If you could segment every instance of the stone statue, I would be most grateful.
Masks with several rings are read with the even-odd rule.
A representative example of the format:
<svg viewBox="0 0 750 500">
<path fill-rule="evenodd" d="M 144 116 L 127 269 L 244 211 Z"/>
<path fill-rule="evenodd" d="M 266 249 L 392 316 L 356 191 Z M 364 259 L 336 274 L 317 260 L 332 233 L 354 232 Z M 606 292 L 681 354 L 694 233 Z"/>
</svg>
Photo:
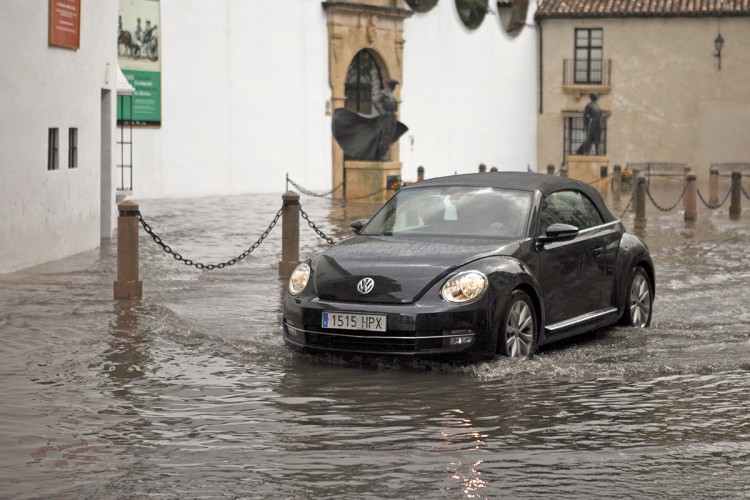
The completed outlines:
<svg viewBox="0 0 750 500">
<path fill-rule="evenodd" d="M 398 84 L 398 80 L 390 79 L 386 82 L 386 88 L 382 96 L 373 103 L 377 115 L 363 115 L 344 108 L 335 109 L 332 119 L 332 130 L 334 137 L 342 148 L 344 152 L 345 159 L 368 161 L 384 161 L 390 146 L 402 136 L 408 129 L 405 125 L 396 119 L 398 104 L 392 93 Z"/>
<path fill-rule="evenodd" d="M 597 103 L 598 97 L 596 93 L 589 94 L 590 101 L 585 107 L 583 116 L 584 124 L 584 128 L 586 131 L 586 138 L 584 142 L 575 153 L 582 155 L 590 155 L 593 147 L 594 154 L 599 155 L 599 144 L 601 140 L 601 136 L 603 125 L 603 115 L 601 110 Z"/>
</svg>

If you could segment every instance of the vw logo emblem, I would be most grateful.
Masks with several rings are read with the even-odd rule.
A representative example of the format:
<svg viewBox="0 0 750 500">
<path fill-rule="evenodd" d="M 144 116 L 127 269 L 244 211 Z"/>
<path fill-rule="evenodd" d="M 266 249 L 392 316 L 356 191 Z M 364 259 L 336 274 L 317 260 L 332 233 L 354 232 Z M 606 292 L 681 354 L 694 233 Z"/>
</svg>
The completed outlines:
<svg viewBox="0 0 750 500">
<path fill-rule="evenodd" d="M 367 277 L 360 280 L 357 285 L 357 289 L 360 294 L 365 295 L 369 293 L 373 290 L 375 284 L 373 278 Z"/>
</svg>

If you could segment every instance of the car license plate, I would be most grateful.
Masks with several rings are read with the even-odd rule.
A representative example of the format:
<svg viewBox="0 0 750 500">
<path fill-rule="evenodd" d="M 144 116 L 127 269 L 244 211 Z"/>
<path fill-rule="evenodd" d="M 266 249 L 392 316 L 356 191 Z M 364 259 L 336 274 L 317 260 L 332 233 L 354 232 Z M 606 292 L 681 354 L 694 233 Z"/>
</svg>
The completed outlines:
<svg viewBox="0 0 750 500">
<path fill-rule="evenodd" d="M 354 330 L 375 331 L 386 331 L 386 315 L 376 315 L 340 312 L 326 312 L 322 314 L 322 328 Z"/>
</svg>

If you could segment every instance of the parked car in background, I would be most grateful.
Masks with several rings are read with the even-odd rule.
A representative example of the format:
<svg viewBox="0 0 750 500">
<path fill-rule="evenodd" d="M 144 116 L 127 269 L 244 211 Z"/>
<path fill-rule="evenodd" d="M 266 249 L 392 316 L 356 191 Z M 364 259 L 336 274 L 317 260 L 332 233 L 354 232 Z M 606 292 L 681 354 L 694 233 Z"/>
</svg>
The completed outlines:
<svg viewBox="0 0 750 500">
<path fill-rule="evenodd" d="M 644 241 L 626 231 L 622 223 L 610 213 L 597 189 L 573 179 L 529 173 L 502 172 L 461 175 L 424 180 L 404 188 L 388 200 L 370 219 L 351 223 L 355 235 L 301 263 L 291 275 L 284 305 L 283 336 L 288 347 L 304 351 L 429 357 L 492 358 L 498 353 L 511 357 L 530 358 L 538 346 L 618 323 L 643 328 L 650 326 L 655 288 L 654 266 Z"/>
</svg>

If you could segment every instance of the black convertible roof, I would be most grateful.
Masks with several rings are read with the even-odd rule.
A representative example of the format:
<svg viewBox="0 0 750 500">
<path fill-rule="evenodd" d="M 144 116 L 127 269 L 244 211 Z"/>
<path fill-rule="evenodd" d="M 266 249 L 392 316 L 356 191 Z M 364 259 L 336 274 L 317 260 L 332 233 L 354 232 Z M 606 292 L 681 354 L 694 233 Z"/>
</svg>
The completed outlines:
<svg viewBox="0 0 750 500">
<path fill-rule="evenodd" d="M 563 190 L 574 190 L 582 192 L 596 205 L 605 221 L 610 222 L 617 220 L 607 208 L 599 191 L 587 184 L 575 179 L 545 174 L 522 172 L 485 172 L 487 173 L 464 174 L 427 179 L 411 185 L 403 189 L 410 189 L 424 187 L 458 186 L 479 187 L 488 187 L 510 189 L 525 191 L 538 191 L 545 196 L 551 193 Z"/>
</svg>

